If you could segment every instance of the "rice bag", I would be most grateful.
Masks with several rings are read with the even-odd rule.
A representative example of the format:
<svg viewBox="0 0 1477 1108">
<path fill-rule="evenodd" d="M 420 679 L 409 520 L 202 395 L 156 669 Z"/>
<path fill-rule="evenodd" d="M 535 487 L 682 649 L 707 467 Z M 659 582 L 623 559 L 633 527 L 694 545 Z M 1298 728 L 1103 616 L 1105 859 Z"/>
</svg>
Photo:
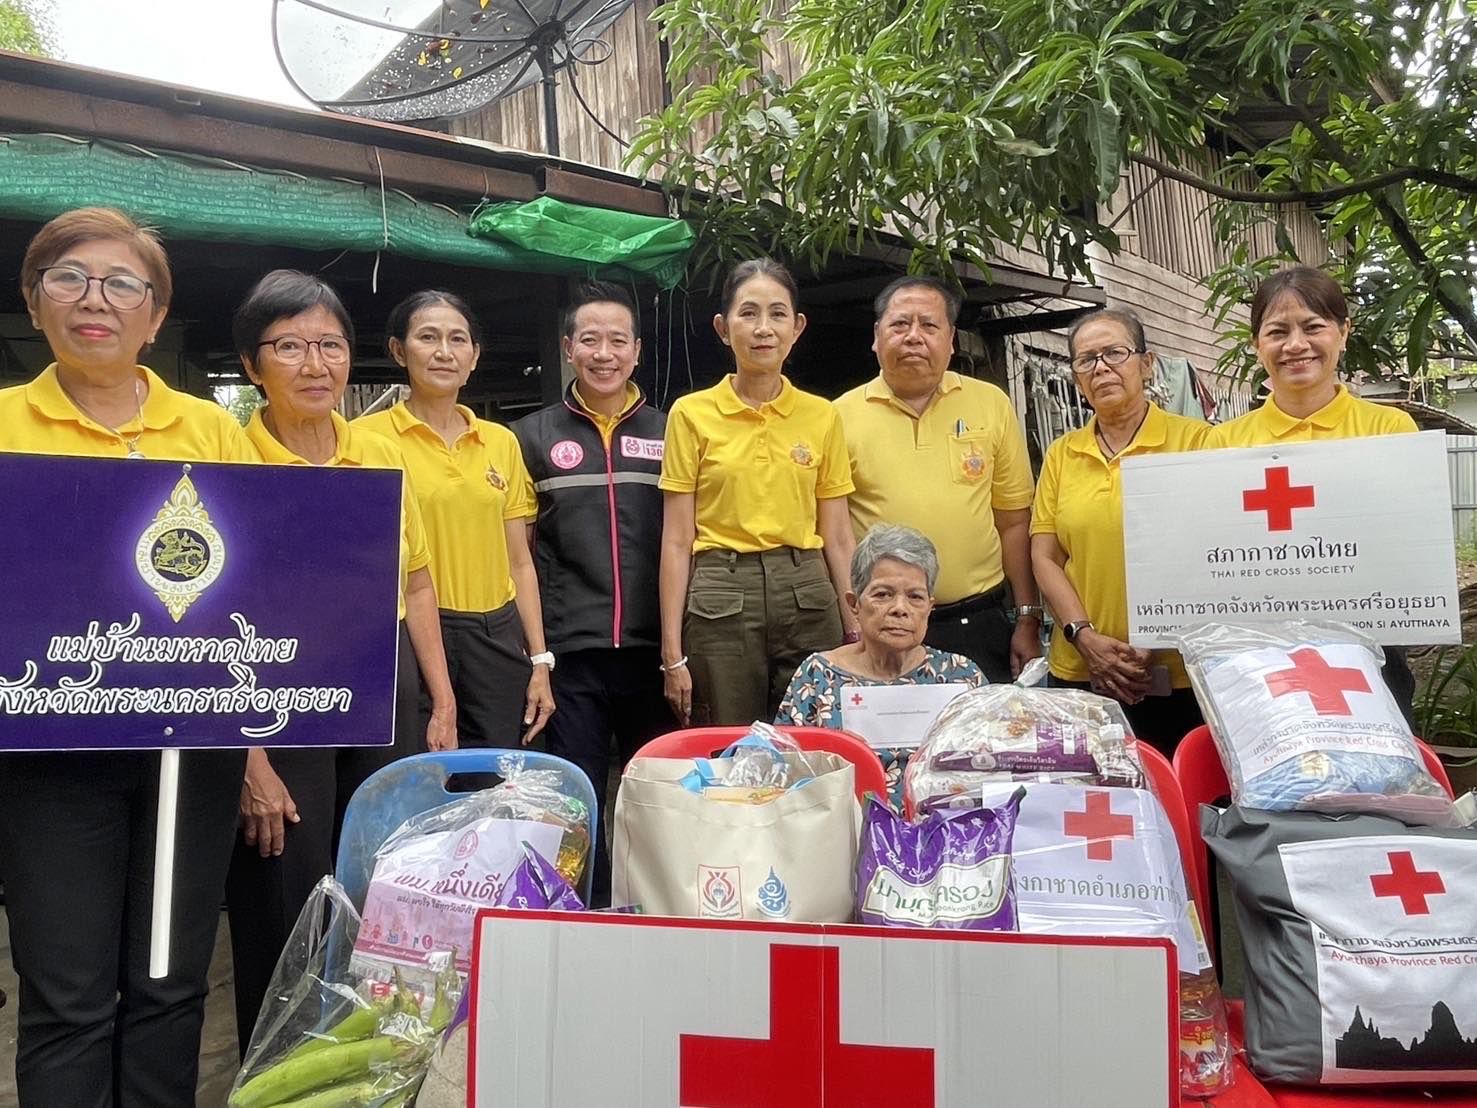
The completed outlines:
<svg viewBox="0 0 1477 1108">
<path fill-rule="evenodd" d="M 520 909 L 546 910 L 583 911 L 585 906 L 576 892 L 553 865 L 531 846 L 524 843 L 524 857 L 498 891 L 494 906 Z"/>
<path fill-rule="evenodd" d="M 908 823 L 873 796 L 867 801 L 857 873 L 857 914 L 859 923 L 881 926 L 906 926 L 1005 931 L 1016 931 L 1016 913 L 1010 858 L 1012 838 L 1022 792 L 1017 792 L 996 809 L 981 808 L 949 814 L 933 813 L 919 823 Z"/>
<path fill-rule="evenodd" d="M 1194 687 L 1231 782 L 1233 802 L 1242 807 L 1272 811 L 1305 810 L 1334 814 L 1363 812 L 1390 815 L 1412 824 L 1450 825 L 1454 819 L 1449 796 L 1427 771 L 1412 735 L 1381 674 L 1383 651 L 1372 639 L 1348 625 L 1304 621 L 1252 626 L 1209 624 L 1187 628 L 1176 636 Z"/>
</svg>

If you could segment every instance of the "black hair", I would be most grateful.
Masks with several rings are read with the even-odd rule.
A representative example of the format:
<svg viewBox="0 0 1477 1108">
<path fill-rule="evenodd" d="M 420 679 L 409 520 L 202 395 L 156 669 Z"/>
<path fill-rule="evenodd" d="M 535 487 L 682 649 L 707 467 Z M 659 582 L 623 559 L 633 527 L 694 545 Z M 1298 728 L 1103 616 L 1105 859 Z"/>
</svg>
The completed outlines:
<svg viewBox="0 0 1477 1108">
<path fill-rule="evenodd" d="M 877 323 L 882 320 L 896 294 L 909 288 L 921 288 L 935 292 L 941 296 L 945 302 L 948 324 L 956 325 L 963 299 L 954 286 L 938 278 L 925 275 L 905 275 L 890 282 L 874 299 L 874 315 Z"/>
<path fill-rule="evenodd" d="M 1272 304 L 1285 293 L 1293 295 L 1312 312 L 1322 318 L 1334 321 L 1341 327 L 1350 319 L 1346 297 L 1338 282 L 1321 270 L 1306 266 L 1293 266 L 1278 271 L 1262 281 L 1255 293 L 1250 308 L 1250 329 L 1253 337 L 1258 335 L 1264 316 Z"/>
<path fill-rule="evenodd" d="M 473 344 L 480 347 L 482 343 L 482 333 L 479 322 L 467 303 L 455 294 L 444 290 L 428 289 L 413 293 L 402 300 L 391 310 L 385 325 L 385 338 L 387 346 L 390 339 L 397 339 L 403 344 L 407 339 L 411 322 L 415 314 L 421 310 L 439 305 L 445 305 L 462 316 Z"/>
<path fill-rule="evenodd" d="M 620 285 L 604 281 L 588 281 L 577 286 L 569 303 L 563 311 L 561 322 L 561 333 L 564 338 L 573 338 L 576 315 L 581 308 L 596 303 L 613 303 L 625 309 L 631 316 L 633 335 L 637 326 L 637 313 L 635 303 L 629 292 Z"/>
<path fill-rule="evenodd" d="M 1069 329 L 1067 340 L 1069 358 L 1075 354 L 1076 337 L 1080 330 L 1091 323 L 1102 320 L 1114 321 L 1122 325 L 1128 333 L 1136 353 L 1143 353 L 1148 349 L 1143 323 L 1135 313 L 1126 309 L 1104 308 L 1091 311 L 1077 319 Z"/>
<path fill-rule="evenodd" d="M 795 278 L 786 266 L 770 257 L 759 257 L 738 263 L 729 272 L 723 284 L 720 296 L 720 313 L 726 316 L 731 309 L 739 288 L 750 279 L 761 276 L 767 277 L 779 283 L 787 292 L 791 301 L 791 309 L 799 311 L 799 289 Z"/>
<path fill-rule="evenodd" d="M 352 349 L 355 339 L 353 323 L 342 301 L 333 288 L 317 277 L 290 269 L 279 269 L 268 273 L 256 283 L 236 310 L 232 319 L 232 339 L 238 353 L 255 361 L 263 333 L 278 320 L 296 316 L 320 306 L 329 311 L 339 323 Z"/>
</svg>

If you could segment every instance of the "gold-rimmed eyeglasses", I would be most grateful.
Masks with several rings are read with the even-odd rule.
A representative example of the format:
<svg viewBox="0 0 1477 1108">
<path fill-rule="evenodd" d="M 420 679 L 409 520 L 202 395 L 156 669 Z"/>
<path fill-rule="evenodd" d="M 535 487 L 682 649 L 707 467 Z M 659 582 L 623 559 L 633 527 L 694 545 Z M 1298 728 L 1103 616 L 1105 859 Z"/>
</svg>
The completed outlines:
<svg viewBox="0 0 1477 1108">
<path fill-rule="evenodd" d="M 258 342 L 258 348 L 271 345 L 278 360 L 288 366 L 302 365 L 306 361 L 310 347 L 316 346 L 323 364 L 344 364 L 349 361 L 351 350 L 348 340 L 342 336 L 326 336 L 318 340 L 308 340 L 298 336 L 289 335 Z"/>
</svg>

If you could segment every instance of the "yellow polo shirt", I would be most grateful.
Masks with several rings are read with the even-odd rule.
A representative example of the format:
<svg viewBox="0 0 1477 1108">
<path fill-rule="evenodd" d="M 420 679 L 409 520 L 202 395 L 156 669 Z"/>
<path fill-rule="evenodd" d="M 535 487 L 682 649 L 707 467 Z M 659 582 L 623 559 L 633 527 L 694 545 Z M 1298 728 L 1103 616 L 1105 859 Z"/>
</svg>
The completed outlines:
<svg viewBox="0 0 1477 1108">
<path fill-rule="evenodd" d="M 817 529 L 817 501 L 848 495 L 853 489 L 844 437 L 835 411 L 825 399 L 797 389 L 785 378 L 776 398 L 753 410 L 735 393 L 732 374 L 713 387 L 678 398 L 668 417 L 660 489 L 695 494 L 696 537 L 693 552 L 721 548 L 747 554 L 777 548 L 820 549 L 825 545 Z"/>
<path fill-rule="evenodd" d="M 1268 445 L 1283 442 L 1300 442 L 1416 432 L 1418 428 L 1410 415 L 1398 409 L 1369 402 L 1353 395 L 1340 383 L 1336 396 L 1325 406 L 1303 419 L 1296 419 L 1278 407 L 1271 396 L 1260 406 L 1241 416 L 1213 428 L 1204 445 L 1206 449 Z"/>
<path fill-rule="evenodd" d="M 332 418 L 336 439 L 335 453 L 325 465 L 333 467 L 356 467 L 394 469 L 402 472 L 402 526 L 400 544 L 400 584 L 398 602 L 398 617 L 405 617 L 405 589 L 409 574 L 428 565 L 430 560 L 423 523 L 401 453 L 394 444 L 374 434 L 354 432 L 347 420 L 334 411 Z M 265 426 L 262 416 L 266 408 L 259 408 L 253 414 L 246 428 L 246 436 L 255 451 L 256 460 L 271 465 L 306 465 L 311 464 L 279 442 Z"/>
<path fill-rule="evenodd" d="M 625 415 L 639 402 L 641 395 L 636 386 L 628 381 L 626 385 L 624 403 L 619 413 L 614 416 L 607 416 L 591 408 L 582 396 L 577 383 L 572 388 L 573 397 L 583 412 L 594 421 L 601 435 L 603 444 L 608 451 L 614 430 Z"/>
<path fill-rule="evenodd" d="M 414 415 L 403 402 L 383 411 L 359 418 L 352 426 L 383 436 L 399 448 L 424 522 L 430 554 L 430 568 L 440 608 L 461 612 L 481 613 L 494 611 L 514 599 L 516 589 L 511 574 L 504 522 L 536 515 L 533 487 L 517 439 L 508 428 L 477 418 L 469 408 L 458 405 L 469 426 L 449 448 L 441 435 Z"/>
<path fill-rule="evenodd" d="M 1096 417 L 1083 428 L 1065 433 L 1047 449 L 1037 487 L 1030 533 L 1054 534 L 1067 555 L 1064 571 L 1098 632 L 1127 642 L 1128 622 L 1120 460 L 1131 455 L 1173 453 L 1201 449 L 1211 428 L 1203 422 L 1168 413 L 1151 403 L 1145 421 L 1129 444 L 1113 459 L 1105 459 L 1095 436 Z M 1089 668 L 1073 646 L 1066 642 L 1059 622 L 1053 629 L 1048 656 L 1049 671 L 1062 680 L 1089 681 Z M 1190 684 L 1178 652 L 1156 651 L 1154 663 L 1167 665 L 1174 688 L 1187 688 Z"/>
<path fill-rule="evenodd" d="M 1024 435 L 1006 394 L 992 384 L 945 371 L 937 393 L 921 416 L 894 395 L 881 376 L 839 397 L 834 404 L 844 428 L 856 490 L 849 502 L 852 522 L 858 536 L 880 522 L 908 525 L 928 536 L 939 552 L 940 572 L 934 596 L 943 605 L 991 590 L 1004 579 L 1001 546 L 992 511 L 1027 509 L 1032 503 L 1033 484 Z"/>
<path fill-rule="evenodd" d="M 257 459 L 238 422 L 220 405 L 172 389 L 147 367 L 138 367 L 149 388 L 140 415 L 114 430 L 98 424 L 79 410 L 61 388 L 54 363 L 29 383 L 0 390 L 0 451 L 121 458 L 129 454 L 128 442 L 138 435 L 138 451 L 148 459 L 253 462 Z"/>
</svg>

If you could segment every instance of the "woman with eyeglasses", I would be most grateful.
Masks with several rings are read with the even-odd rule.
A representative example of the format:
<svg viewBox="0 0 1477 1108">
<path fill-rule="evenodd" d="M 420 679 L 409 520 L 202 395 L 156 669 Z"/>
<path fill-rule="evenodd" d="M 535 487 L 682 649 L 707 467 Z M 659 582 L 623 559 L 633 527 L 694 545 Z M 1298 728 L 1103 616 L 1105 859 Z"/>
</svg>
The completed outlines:
<svg viewBox="0 0 1477 1108">
<path fill-rule="evenodd" d="M 315 882 L 334 871 L 339 834 L 347 804 L 355 789 L 382 765 L 419 751 L 456 748 L 456 711 L 441 638 L 436 595 L 428 567 L 430 559 L 419 509 L 407 476 L 403 487 L 399 612 L 401 627 L 393 746 L 250 750 L 240 797 L 241 831 L 227 885 L 234 965 L 238 1036 L 243 1056 L 280 953 Z M 233 317 L 233 339 L 246 374 L 268 402 L 254 413 L 245 434 L 265 464 L 367 467 L 405 470 L 400 449 L 382 437 L 351 426 L 337 411 L 350 377 L 354 327 L 337 293 L 318 278 L 292 270 L 277 270 L 260 279 Z M 432 702 L 427 726 L 419 726 L 417 663 Z"/>
<path fill-rule="evenodd" d="M 1129 645 L 1120 463 L 1127 456 L 1197 450 L 1210 430 L 1206 423 L 1162 411 L 1145 393 L 1156 359 L 1147 349 L 1142 323 L 1130 311 L 1099 310 L 1080 319 L 1069 332 L 1068 344 L 1074 381 L 1095 412 L 1088 424 L 1057 439 L 1047 450 L 1038 482 L 1031 523 L 1032 566 L 1043 597 L 1055 618 L 1047 665 L 1054 685 L 1087 688 L 1120 701 L 1136 736 L 1169 755 L 1186 733 L 1203 722 L 1182 663 L 1176 651 L 1151 651 Z"/>
<path fill-rule="evenodd" d="M 240 750 L 188 750 L 181 755 L 170 974 L 156 981 L 148 973 L 160 757 L 152 751 L 0 752 L 0 880 L 4 881 L 12 961 L 20 982 L 15 1072 L 21 1108 L 103 1108 L 117 1104 L 182 1108 L 195 1105 L 201 1030 L 223 885 L 231 849 L 244 761 Z M 66 212 L 47 223 L 30 242 L 21 265 L 20 285 L 32 323 L 43 335 L 55 360 L 32 382 L 0 391 L 0 449 L 34 454 L 227 462 L 255 460 L 240 428 L 223 407 L 176 391 L 140 362 L 165 321 L 173 291 L 169 262 L 158 236 L 114 209 L 88 208 Z M 79 720 L 78 746 L 88 745 L 87 724 Z"/>
</svg>

